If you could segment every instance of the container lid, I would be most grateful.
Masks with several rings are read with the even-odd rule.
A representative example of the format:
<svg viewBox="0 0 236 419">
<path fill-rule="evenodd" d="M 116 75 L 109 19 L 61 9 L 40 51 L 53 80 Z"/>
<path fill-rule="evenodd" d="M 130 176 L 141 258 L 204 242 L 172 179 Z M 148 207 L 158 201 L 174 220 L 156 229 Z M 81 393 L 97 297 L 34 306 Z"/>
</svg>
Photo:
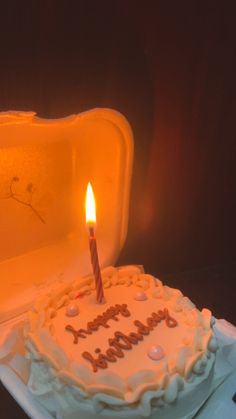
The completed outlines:
<svg viewBox="0 0 236 419">
<path fill-rule="evenodd" d="M 85 194 L 88 181 L 92 182 L 97 204 L 97 222 L 96 235 L 101 267 L 114 263 L 120 251 L 126 237 L 128 218 L 128 208 L 133 152 L 133 142 L 131 129 L 126 119 L 118 112 L 108 109 L 94 109 L 84 113 L 57 120 L 47 120 L 38 118 L 34 113 L 18 112 L 0 113 L 0 236 L 0 323 L 18 315 L 28 309 L 36 296 L 58 280 L 68 280 L 91 272 L 90 259 L 84 209 Z"/>
</svg>

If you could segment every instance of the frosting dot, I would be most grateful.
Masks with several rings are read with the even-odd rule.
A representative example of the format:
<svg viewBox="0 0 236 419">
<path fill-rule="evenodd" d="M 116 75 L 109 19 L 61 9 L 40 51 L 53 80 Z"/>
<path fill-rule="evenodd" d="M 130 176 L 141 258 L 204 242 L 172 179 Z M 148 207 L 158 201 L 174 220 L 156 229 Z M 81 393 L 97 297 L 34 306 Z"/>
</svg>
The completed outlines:
<svg viewBox="0 0 236 419">
<path fill-rule="evenodd" d="M 154 345 L 150 348 L 149 348 L 147 353 L 148 353 L 149 358 L 151 358 L 153 360 L 158 360 L 162 359 L 165 355 L 162 347 L 158 345 Z"/>
<path fill-rule="evenodd" d="M 134 299 L 138 301 L 143 301 L 147 299 L 147 297 L 146 293 L 142 291 L 138 291 L 134 296 Z"/>
<path fill-rule="evenodd" d="M 79 314 L 79 308 L 77 304 L 73 302 L 69 304 L 68 305 L 66 308 L 66 315 L 70 317 L 73 317 Z"/>
</svg>

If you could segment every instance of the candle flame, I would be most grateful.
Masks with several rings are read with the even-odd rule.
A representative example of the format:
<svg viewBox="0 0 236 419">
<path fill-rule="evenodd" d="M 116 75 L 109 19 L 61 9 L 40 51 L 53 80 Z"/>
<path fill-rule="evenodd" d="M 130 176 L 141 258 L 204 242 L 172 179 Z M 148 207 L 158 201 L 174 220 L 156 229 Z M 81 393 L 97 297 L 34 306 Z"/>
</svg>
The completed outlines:
<svg viewBox="0 0 236 419">
<path fill-rule="evenodd" d="M 95 225 L 96 223 L 96 205 L 93 191 L 90 181 L 87 186 L 86 197 L 85 203 L 86 219 L 86 224 L 89 225 Z"/>
</svg>

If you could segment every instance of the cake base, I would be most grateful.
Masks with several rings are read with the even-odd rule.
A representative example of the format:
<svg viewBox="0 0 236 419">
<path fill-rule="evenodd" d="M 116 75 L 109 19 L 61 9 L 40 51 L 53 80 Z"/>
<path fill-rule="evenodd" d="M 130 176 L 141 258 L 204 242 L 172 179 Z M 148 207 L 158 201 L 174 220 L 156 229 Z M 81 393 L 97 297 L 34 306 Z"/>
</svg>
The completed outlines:
<svg viewBox="0 0 236 419">
<path fill-rule="evenodd" d="M 93 277 L 79 278 L 71 283 L 58 285 L 47 295 L 35 302 L 34 309 L 29 315 L 29 326 L 25 330 L 25 341 L 31 366 L 28 387 L 30 391 L 54 417 L 70 419 L 80 416 L 84 419 L 88 419 L 97 417 L 101 419 L 121 418 L 140 419 L 144 417 L 164 419 L 181 419 L 195 413 L 207 399 L 212 390 L 214 375 L 215 353 L 217 349 L 217 344 L 212 327 L 213 321 L 210 311 L 205 308 L 200 312 L 191 301 L 178 290 L 163 285 L 161 281 L 143 272 L 138 266 L 116 268 L 110 267 L 101 272 L 106 296 L 106 304 L 97 304 L 95 298 L 95 286 Z M 79 309 L 74 309 L 78 303 Z"/>
</svg>

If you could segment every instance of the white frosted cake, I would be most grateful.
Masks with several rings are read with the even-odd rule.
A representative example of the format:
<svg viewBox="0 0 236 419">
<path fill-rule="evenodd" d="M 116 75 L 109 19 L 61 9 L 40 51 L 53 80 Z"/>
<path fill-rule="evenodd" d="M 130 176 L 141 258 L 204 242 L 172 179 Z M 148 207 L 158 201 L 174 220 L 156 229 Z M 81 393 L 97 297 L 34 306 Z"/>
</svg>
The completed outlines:
<svg viewBox="0 0 236 419">
<path fill-rule="evenodd" d="M 97 305 L 95 297 L 94 277 L 79 278 L 70 283 L 59 284 L 46 295 L 35 302 L 34 310 L 29 313 L 29 324 L 24 334 L 28 357 L 32 361 L 28 388 L 54 417 L 70 419 L 74 418 L 89 419 L 127 418 L 138 419 L 144 417 L 163 419 L 180 419 L 192 417 L 208 397 L 213 380 L 215 356 L 217 344 L 212 327 L 213 322 L 210 310 L 204 309 L 200 312 L 188 298 L 183 296 L 179 290 L 163 285 L 161 281 L 143 272 L 141 268 L 134 266 L 117 268 L 111 267 L 104 269 L 102 274 L 106 303 Z"/>
</svg>

